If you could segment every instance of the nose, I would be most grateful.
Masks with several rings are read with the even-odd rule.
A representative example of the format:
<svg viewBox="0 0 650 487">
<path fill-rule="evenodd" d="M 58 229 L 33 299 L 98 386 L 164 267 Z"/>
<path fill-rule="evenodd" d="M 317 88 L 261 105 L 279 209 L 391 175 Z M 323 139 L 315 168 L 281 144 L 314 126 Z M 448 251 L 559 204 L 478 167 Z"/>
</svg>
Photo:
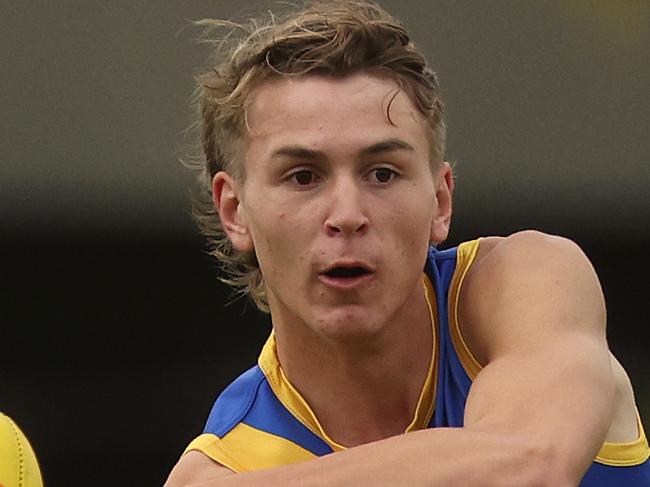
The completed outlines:
<svg viewBox="0 0 650 487">
<path fill-rule="evenodd" d="M 326 233 L 330 236 L 351 236 L 357 234 L 362 234 L 367 231 L 369 223 L 363 196 L 363 191 L 353 181 L 339 181 L 335 185 L 331 194 L 328 214 L 324 224 Z"/>
</svg>

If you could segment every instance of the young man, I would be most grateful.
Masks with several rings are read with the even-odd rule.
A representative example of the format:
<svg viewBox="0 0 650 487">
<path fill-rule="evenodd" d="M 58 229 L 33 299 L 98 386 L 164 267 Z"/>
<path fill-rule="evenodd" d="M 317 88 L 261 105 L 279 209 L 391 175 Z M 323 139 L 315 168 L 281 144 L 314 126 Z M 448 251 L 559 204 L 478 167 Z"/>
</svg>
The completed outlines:
<svg viewBox="0 0 650 487">
<path fill-rule="evenodd" d="M 232 284 L 246 291 L 262 309 L 270 311 L 274 329 L 255 366 L 231 384 L 216 401 L 203 433 L 193 440 L 168 478 L 167 486 L 371 485 L 376 486 L 650 486 L 649 450 L 626 373 L 608 350 L 605 333 L 605 305 L 596 273 L 581 250 L 568 240 L 531 231 L 467 242 L 454 249 L 435 249 L 448 236 L 454 183 L 450 166 L 444 161 L 445 127 L 437 79 L 404 30 L 389 14 L 373 4 L 347 1 L 316 4 L 272 24 L 256 27 L 211 71 L 199 79 L 204 158 L 202 169 L 207 204 L 198 207 L 198 218 Z"/>
</svg>

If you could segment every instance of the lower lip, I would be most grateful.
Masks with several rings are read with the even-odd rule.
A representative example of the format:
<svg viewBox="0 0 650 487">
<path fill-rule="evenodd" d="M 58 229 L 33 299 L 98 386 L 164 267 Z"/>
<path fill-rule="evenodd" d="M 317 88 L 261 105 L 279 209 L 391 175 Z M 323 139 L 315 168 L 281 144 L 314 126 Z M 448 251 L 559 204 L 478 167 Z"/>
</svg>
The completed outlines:
<svg viewBox="0 0 650 487">
<path fill-rule="evenodd" d="M 318 277 L 320 282 L 333 289 L 348 290 L 365 284 L 373 278 L 373 273 L 369 273 L 354 277 L 332 277 L 321 273 Z"/>
</svg>

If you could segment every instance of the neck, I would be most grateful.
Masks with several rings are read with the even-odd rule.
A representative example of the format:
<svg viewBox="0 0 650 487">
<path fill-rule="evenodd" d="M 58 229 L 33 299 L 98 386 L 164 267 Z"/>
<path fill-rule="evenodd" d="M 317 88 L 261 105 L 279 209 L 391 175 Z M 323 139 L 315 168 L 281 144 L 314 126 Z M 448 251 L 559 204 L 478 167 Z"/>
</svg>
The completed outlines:
<svg viewBox="0 0 650 487">
<path fill-rule="evenodd" d="M 380 331 L 360 339 L 348 340 L 328 339 L 316 334 L 307 325 L 284 327 L 285 323 L 274 323 L 279 359 L 285 375 L 311 407 L 323 429 L 337 443 L 350 447 L 403 433 L 412 422 L 432 356 L 432 328 L 429 310 L 422 287 L 418 284 L 418 289 L 405 305 L 379 327 Z"/>
</svg>

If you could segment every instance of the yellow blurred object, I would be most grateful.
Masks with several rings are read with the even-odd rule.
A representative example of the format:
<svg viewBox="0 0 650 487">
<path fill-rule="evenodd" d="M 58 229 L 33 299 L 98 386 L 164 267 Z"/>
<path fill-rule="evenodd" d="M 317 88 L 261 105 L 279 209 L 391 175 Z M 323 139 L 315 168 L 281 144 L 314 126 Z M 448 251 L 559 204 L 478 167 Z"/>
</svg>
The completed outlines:
<svg viewBox="0 0 650 487">
<path fill-rule="evenodd" d="M 12 419 L 0 412 L 0 487 L 42 487 L 43 485 L 40 469 L 34 452 L 30 444 L 24 434 Z"/>
</svg>

